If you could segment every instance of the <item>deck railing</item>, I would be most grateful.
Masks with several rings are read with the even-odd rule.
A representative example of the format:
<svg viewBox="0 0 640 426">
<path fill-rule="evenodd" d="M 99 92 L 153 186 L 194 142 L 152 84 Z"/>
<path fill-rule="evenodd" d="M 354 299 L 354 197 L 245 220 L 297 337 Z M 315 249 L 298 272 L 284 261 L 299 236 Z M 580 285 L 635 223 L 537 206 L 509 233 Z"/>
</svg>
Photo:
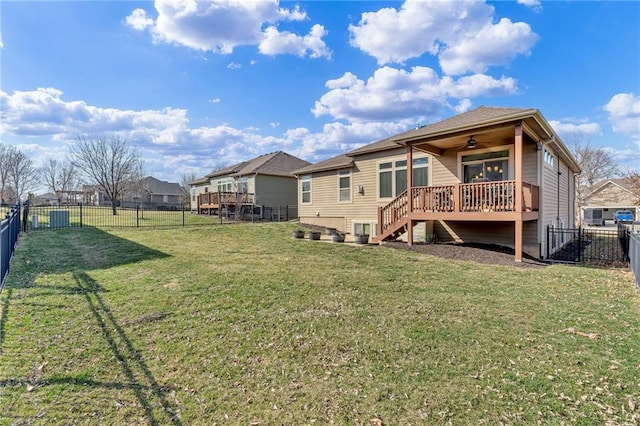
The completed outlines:
<svg viewBox="0 0 640 426">
<path fill-rule="evenodd" d="M 410 191 L 412 202 L 412 212 L 434 212 L 451 213 L 480 212 L 516 212 L 516 200 L 514 196 L 516 192 L 516 181 L 507 181 L 485 182 L 479 183 L 412 187 Z M 379 218 L 382 233 L 399 220 L 408 216 L 408 198 L 406 190 L 384 207 L 380 207 Z M 522 188 L 522 211 L 536 211 L 539 207 L 539 187 L 523 181 Z"/>
<path fill-rule="evenodd" d="M 252 204 L 254 201 L 254 193 L 219 192 L 209 192 L 209 193 L 198 194 L 198 208 L 204 207 L 207 208 L 212 205 L 229 204 Z"/>
</svg>

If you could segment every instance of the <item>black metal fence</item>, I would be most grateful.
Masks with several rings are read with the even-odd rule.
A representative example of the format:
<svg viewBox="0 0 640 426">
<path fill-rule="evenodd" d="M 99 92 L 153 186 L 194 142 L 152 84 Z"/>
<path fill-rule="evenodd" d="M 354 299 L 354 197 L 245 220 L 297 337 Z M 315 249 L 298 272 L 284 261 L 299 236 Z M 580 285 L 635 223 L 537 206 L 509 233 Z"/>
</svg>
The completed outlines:
<svg viewBox="0 0 640 426">
<path fill-rule="evenodd" d="M 201 215 L 182 207 L 168 208 L 162 205 L 155 207 L 146 206 L 143 208 L 139 206 L 131 207 L 119 206 L 114 209 L 109 206 L 96 206 L 79 204 L 75 205 L 49 206 L 31 206 L 25 204 L 24 231 L 47 230 L 51 229 L 93 227 L 111 228 L 180 227 L 251 221 L 287 221 L 297 218 L 297 209 L 289 206 L 256 209 L 253 213 L 249 211 L 238 214 L 223 211 L 221 215 Z"/>
<path fill-rule="evenodd" d="M 626 266 L 629 261 L 629 244 L 630 236 L 633 231 L 630 227 L 620 224 L 617 229 L 569 228 L 558 228 L 551 226 L 547 226 L 547 250 L 549 260 L 563 262 L 591 264 L 602 266 Z"/>
<path fill-rule="evenodd" d="M 6 278 L 9 272 L 11 259 L 15 249 L 21 229 L 21 211 L 20 204 L 16 204 L 15 206 L 9 207 L 3 207 L 3 212 L 6 212 L 5 217 L 0 223 L 0 290 L 1 292 Z"/>
</svg>

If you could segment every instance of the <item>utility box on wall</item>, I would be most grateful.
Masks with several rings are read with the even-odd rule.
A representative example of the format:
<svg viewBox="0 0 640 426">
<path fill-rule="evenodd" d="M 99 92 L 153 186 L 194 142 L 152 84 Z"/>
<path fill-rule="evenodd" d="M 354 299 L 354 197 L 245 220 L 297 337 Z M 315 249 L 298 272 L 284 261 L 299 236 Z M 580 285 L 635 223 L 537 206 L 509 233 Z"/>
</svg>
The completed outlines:
<svg viewBox="0 0 640 426">
<path fill-rule="evenodd" d="M 50 210 L 49 225 L 50 228 L 62 228 L 70 226 L 69 217 L 69 212 L 64 210 Z"/>
</svg>

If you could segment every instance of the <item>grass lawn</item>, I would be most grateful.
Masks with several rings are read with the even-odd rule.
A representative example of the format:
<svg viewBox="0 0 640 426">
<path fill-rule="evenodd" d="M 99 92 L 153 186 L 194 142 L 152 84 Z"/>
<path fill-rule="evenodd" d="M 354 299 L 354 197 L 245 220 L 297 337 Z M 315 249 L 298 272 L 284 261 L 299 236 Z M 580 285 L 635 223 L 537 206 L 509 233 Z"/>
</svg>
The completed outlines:
<svg viewBox="0 0 640 426">
<path fill-rule="evenodd" d="M 29 212 L 29 227 L 34 227 L 34 215 L 38 217 L 36 221 L 38 228 L 48 228 L 50 224 L 50 212 L 67 212 L 69 223 L 73 228 L 82 226 L 103 228 L 108 227 L 131 227 L 135 228 L 169 226 L 186 226 L 219 224 L 221 219 L 217 216 L 210 216 L 194 214 L 188 211 L 153 210 L 117 208 L 117 214 L 113 215 L 111 207 L 99 206 L 73 206 L 55 206 L 57 207 L 42 206 L 30 207 Z M 227 219 L 222 220 L 227 223 Z"/>
<path fill-rule="evenodd" d="M 292 239 L 293 225 L 273 223 L 171 229 L 65 230 L 29 233 L 22 237 L 8 282 L 0 296 L 0 424 L 239 424 L 243 425 L 306 424 L 390 424 L 635 424 L 640 421 L 640 298 L 628 271 L 584 268 L 558 265 L 540 269 L 482 265 L 463 261 L 448 261 L 421 254 L 375 246 L 357 246 Z"/>
</svg>

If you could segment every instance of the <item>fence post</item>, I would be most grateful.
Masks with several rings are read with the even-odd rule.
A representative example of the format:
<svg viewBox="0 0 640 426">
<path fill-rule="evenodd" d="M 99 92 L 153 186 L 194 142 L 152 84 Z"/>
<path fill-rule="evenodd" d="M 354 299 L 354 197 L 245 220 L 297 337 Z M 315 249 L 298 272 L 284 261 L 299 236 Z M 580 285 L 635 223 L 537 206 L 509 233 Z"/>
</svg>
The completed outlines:
<svg viewBox="0 0 640 426">
<path fill-rule="evenodd" d="M 547 225 L 546 240 L 546 255 L 547 259 L 549 259 L 551 258 L 550 247 L 550 227 L 551 226 Z"/>
<path fill-rule="evenodd" d="M 140 227 L 139 226 L 139 215 L 140 207 L 138 202 L 136 205 L 136 228 Z"/>
<path fill-rule="evenodd" d="M 583 238 L 582 227 L 578 227 L 578 251 L 579 249 L 578 256 L 578 261 L 580 264 L 583 260 Z"/>
<path fill-rule="evenodd" d="M 83 226 L 83 207 L 82 203 L 79 203 L 79 208 L 80 224 L 80 228 L 84 227 Z"/>
<path fill-rule="evenodd" d="M 185 208 L 183 203 L 182 208 L 182 226 L 185 227 Z"/>
</svg>

